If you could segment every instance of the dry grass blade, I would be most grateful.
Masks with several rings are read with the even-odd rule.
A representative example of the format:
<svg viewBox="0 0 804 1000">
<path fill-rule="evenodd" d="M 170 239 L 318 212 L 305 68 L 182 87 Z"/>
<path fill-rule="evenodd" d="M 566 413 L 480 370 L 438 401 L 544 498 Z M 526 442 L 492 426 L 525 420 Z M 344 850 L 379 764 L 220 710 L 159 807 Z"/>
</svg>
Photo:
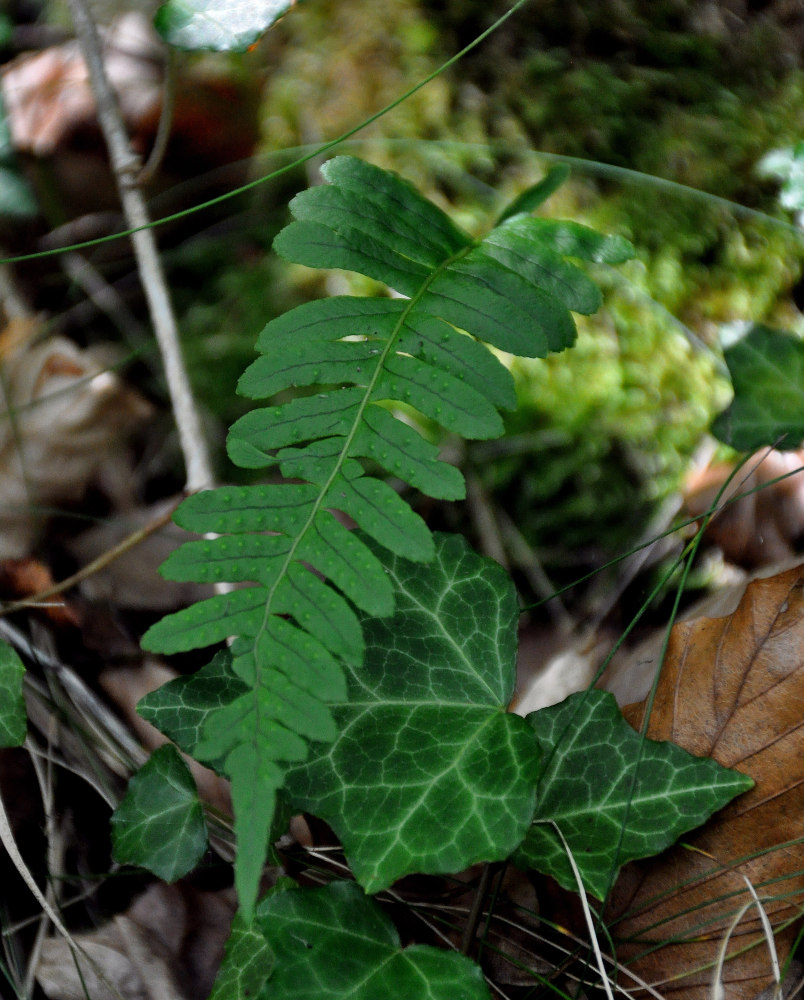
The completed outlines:
<svg viewBox="0 0 804 1000">
<path fill-rule="evenodd" d="M 573 855 L 563 835 L 557 825 L 553 823 L 552 825 L 561 840 L 579 889 L 579 898 L 586 924 L 588 930 L 598 972 L 600 976 L 603 989 L 609 1000 L 613 1000 L 613 996 L 610 983 L 606 972 L 602 954 L 596 932 L 595 924 L 589 906 L 582 879 Z"/>
<path fill-rule="evenodd" d="M 48 900 L 38 886 L 20 853 L 13 835 L 4 804 L 0 795 L 0 840 L 14 866 L 46 915 L 59 932 L 71 945 L 81 951 L 76 941 L 66 928 Z M 109 990 L 111 996 L 124 1000 L 114 985 L 108 981 L 103 972 L 89 955 L 84 952 L 83 957 L 96 974 L 98 978 Z"/>
</svg>

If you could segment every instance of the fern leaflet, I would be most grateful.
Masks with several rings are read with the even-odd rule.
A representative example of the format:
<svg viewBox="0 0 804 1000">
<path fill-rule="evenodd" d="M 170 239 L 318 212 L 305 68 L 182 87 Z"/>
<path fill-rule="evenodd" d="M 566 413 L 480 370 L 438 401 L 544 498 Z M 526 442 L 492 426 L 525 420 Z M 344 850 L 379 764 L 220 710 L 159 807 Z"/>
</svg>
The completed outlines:
<svg viewBox="0 0 804 1000">
<path fill-rule="evenodd" d="M 368 462 L 434 498 L 452 500 L 464 497 L 462 473 L 439 459 L 438 449 L 388 406 L 404 402 L 448 430 L 472 438 L 492 438 L 504 431 L 499 410 L 515 407 L 511 374 L 480 340 L 512 353 L 536 358 L 572 345 L 576 333 L 571 311 L 590 314 L 601 304 L 598 287 L 568 257 L 617 263 L 632 256 L 631 244 L 572 223 L 533 218 L 516 210 L 482 240 L 473 239 L 399 176 L 345 155 L 328 162 L 322 171 L 328 183 L 302 192 L 290 203 L 295 220 L 278 235 L 273 246 L 283 258 L 312 267 L 350 269 L 385 283 L 400 297 L 336 297 L 304 304 L 267 324 L 257 343 L 261 356 L 242 375 L 238 391 L 252 398 L 269 398 L 290 387 L 319 387 L 321 391 L 248 413 L 230 428 L 227 451 L 237 466 L 277 469 L 286 482 L 260 486 L 218 488 L 188 497 L 174 519 L 188 530 L 221 536 L 187 543 L 167 560 L 161 571 L 170 579 L 251 584 L 166 617 L 150 629 L 142 643 L 147 649 L 169 653 L 212 645 L 232 637 L 233 670 L 249 689 L 208 717 L 196 755 L 208 760 L 223 759 L 232 782 L 238 850 L 235 880 L 246 917 L 252 914 L 276 798 L 288 766 L 307 758 L 309 741 L 333 741 L 337 732 L 329 706 L 347 698 L 342 662 L 358 667 L 363 661 L 363 636 L 353 605 L 374 616 L 393 612 L 392 588 L 378 556 L 332 514 L 340 510 L 383 547 L 409 560 L 426 561 L 434 556 L 433 540 L 426 525 L 390 485 L 367 471 Z M 542 195 L 516 202 L 532 208 Z"/>
</svg>

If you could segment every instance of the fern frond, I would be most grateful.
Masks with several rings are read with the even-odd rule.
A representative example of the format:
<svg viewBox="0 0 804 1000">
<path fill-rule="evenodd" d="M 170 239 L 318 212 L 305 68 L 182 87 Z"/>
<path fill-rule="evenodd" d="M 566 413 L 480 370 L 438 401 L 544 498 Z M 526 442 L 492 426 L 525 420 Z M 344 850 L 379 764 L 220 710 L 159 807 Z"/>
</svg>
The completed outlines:
<svg viewBox="0 0 804 1000">
<path fill-rule="evenodd" d="M 223 488 L 191 496 L 180 507 L 175 521 L 193 531 L 221 536 L 187 543 L 167 560 L 162 571 L 169 579 L 252 584 L 164 618 L 144 636 L 145 648 L 173 653 L 233 638 L 233 669 L 250 690 L 208 717 L 198 754 L 208 760 L 224 758 L 232 781 L 238 846 L 237 884 L 245 914 L 252 913 L 275 797 L 287 766 L 306 758 L 309 740 L 333 740 L 336 729 L 328 705 L 345 699 L 344 662 L 360 667 L 364 643 L 353 605 L 374 616 L 393 613 L 393 593 L 383 566 L 372 550 L 332 514 L 340 510 L 381 546 L 406 559 L 425 562 L 434 556 L 433 540 L 424 522 L 386 482 L 368 473 L 367 462 L 434 498 L 453 500 L 465 495 L 461 472 L 439 458 L 438 448 L 389 408 L 402 402 L 451 432 L 470 438 L 492 438 L 504 431 L 499 410 L 515 407 L 511 374 L 480 340 L 509 352 L 536 358 L 572 345 L 576 332 L 571 312 L 592 313 L 601 302 L 598 288 L 567 256 L 615 263 L 632 255 L 629 243 L 575 225 L 531 218 L 515 211 L 482 240 L 473 239 L 401 177 L 351 157 L 336 157 L 322 168 L 327 183 L 299 194 L 290 204 L 295 220 L 276 237 L 274 248 L 287 259 L 313 267 L 350 269 L 383 282 L 402 297 L 336 297 L 303 305 L 269 323 L 258 338 L 260 357 L 243 373 L 238 390 L 251 398 L 269 398 L 292 387 L 318 387 L 318 392 L 248 413 L 231 427 L 227 447 L 231 459 L 243 468 L 277 468 L 288 483 L 259 487 Z"/>
</svg>

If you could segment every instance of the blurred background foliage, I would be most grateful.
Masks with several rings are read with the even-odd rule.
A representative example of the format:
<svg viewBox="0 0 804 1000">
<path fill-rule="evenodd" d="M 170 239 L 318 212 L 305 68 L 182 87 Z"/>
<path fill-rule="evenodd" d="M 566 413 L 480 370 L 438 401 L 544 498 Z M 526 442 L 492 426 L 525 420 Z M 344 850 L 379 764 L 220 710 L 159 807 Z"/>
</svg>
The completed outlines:
<svg viewBox="0 0 804 1000">
<path fill-rule="evenodd" d="M 520 403 L 504 442 L 470 446 L 466 455 L 488 493 L 509 514 L 551 574 L 571 573 L 623 550 L 640 535 L 658 503 L 674 491 L 714 412 L 729 399 L 719 357 L 718 332 L 721 324 L 758 319 L 797 328 L 801 238 L 789 229 L 743 213 L 718 198 L 779 217 L 775 185 L 759 179 L 754 166 L 768 150 L 792 142 L 801 134 L 804 78 L 799 63 L 804 14 L 789 5 L 608 0 L 589 2 L 529 4 L 477 50 L 361 135 L 366 156 L 411 176 L 472 230 L 489 224 L 500 204 L 544 173 L 551 161 L 534 151 L 574 158 L 572 180 L 550 200 L 545 211 L 629 236 L 639 249 L 639 261 L 617 273 L 594 274 L 607 291 L 605 310 L 580 324 L 577 348 L 543 362 L 514 362 Z M 330 138 L 370 113 L 471 40 L 508 8 L 503 2 L 398 3 L 373 19 L 362 2 L 308 4 L 285 19 L 269 42 L 277 53 L 263 103 L 264 142 L 285 146 Z M 653 176 L 718 197 L 651 182 Z"/>
<path fill-rule="evenodd" d="M 580 323 L 577 348 L 546 361 L 513 363 L 519 401 L 505 441 L 470 445 L 460 453 L 487 507 L 510 518 L 543 566 L 558 582 L 625 549 L 641 536 L 659 504 L 674 493 L 713 415 L 729 401 L 720 353 L 719 332 L 727 324 L 755 320 L 800 331 L 802 238 L 778 206 L 778 183 L 758 175 L 755 164 L 770 150 L 795 144 L 804 129 L 804 7 L 784 0 L 540 0 L 527 5 L 478 48 L 363 132 L 348 150 L 406 175 L 471 231 L 481 231 L 517 192 L 543 175 L 556 158 L 571 162 L 572 176 L 543 209 L 632 239 L 639 258 L 623 269 L 593 271 L 606 293 L 602 312 Z M 209 166 L 200 184 L 191 155 L 152 199 L 155 216 L 193 204 L 241 179 L 260 177 L 296 155 L 292 151 L 334 138 L 390 102 L 483 31 L 510 6 L 498 0 L 400 0 L 380 6 L 367 0 L 304 0 L 243 57 L 180 56 L 196 74 L 212 69 L 246 96 L 222 113 L 245 123 L 247 106 L 260 138 L 239 172 Z M 186 221 L 162 238 L 193 379 L 216 427 L 223 428 L 246 408 L 232 391 L 262 325 L 273 316 L 314 295 L 374 290 L 343 274 L 323 278 L 282 264 L 270 252 L 271 239 L 287 218 L 286 202 L 294 191 L 317 181 L 315 163 Z M 56 292 L 47 307 L 68 312 L 79 291 L 48 277 Z M 124 277 L 100 250 L 93 259 L 120 283 Z M 45 15 L 55 25 L 64 16 L 61 0 L 51 0 Z M 152 396 L 161 392 L 157 373 L 144 364 Z M 233 475 L 221 452 L 221 476 Z"/>
</svg>

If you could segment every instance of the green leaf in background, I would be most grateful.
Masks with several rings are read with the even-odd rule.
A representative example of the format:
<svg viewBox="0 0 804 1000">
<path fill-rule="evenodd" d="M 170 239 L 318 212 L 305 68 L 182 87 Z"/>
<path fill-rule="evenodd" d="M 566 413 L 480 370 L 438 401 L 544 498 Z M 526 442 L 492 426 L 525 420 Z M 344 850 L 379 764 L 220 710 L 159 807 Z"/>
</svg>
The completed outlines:
<svg viewBox="0 0 804 1000">
<path fill-rule="evenodd" d="M 208 1000 L 254 1000 L 271 973 L 275 961 L 275 957 L 263 934 L 254 923 L 247 924 L 239 911 L 235 915 L 225 949 L 224 957 Z"/>
<path fill-rule="evenodd" d="M 210 713 L 229 703 L 247 690 L 245 683 L 233 674 L 231 667 L 231 653 L 227 650 L 217 652 L 212 661 L 191 675 L 177 678 L 145 696 L 137 705 L 138 714 L 161 731 L 186 753 L 195 757 L 203 726 Z M 211 766 L 215 766 L 216 761 L 207 761 Z"/>
<path fill-rule="evenodd" d="M 27 727 L 27 718 L 23 692 L 23 681 L 25 673 L 25 667 L 14 649 L 5 642 L 0 641 L 0 747 L 20 746 L 25 740 Z"/>
<path fill-rule="evenodd" d="M 770 445 L 785 449 L 798 448 L 804 438 L 804 341 L 790 334 L 757 324 L 752 327 L 746 336 L 725 351 L 724 356 L 732 378 L 734 398 L 730 406 L 715 420 L 712 430 L 717 437 L 738 450 L 751 451 Z"/>
<path fill-rule="evenodd" d="M 23 218 L 34 216 L 39 212 L 36 199 L 28 183 L 19 171 L 3 100 L 0 96 L 0 216 Z"/>
<path fill-rule="evenodd" d="M 296 0 L 170 0 L 158 10 L 154 20 L 155 28 L 167 43 L 181 49 L 244 52 L 269 28 L 295 4 Z"/>
<path fill-rule="evenodd" d="M 356 884 L 338 881 L 322 888 L 289 890 L 270 895 L 258 905 L 256 920 L 275 954 L 276 962 L 272 977 L 260 995 L 260 1000 L 411 1000 L 491 1000 L 480 967 L 461 954 L 418 944 L 403 949 L 393 924 L 373 901 L 366 898 Z"/>
<path fill-rule="evenodd" d="M 710 758 L 697 758 L 673 743 L 645 740 L 640 754 L 643 738 L 625 721 L 612 694 L 594 689 L 572 695 L 561 703 L 530 714 L 527 718 L 541 747 L 545 767 L 539 782 L 534 824 L 512 861 L 520 868 L 532 867 L 552 876 L 565 888 L 574 892 L 578 889 L 564 846 L 550 822 L 554 822 L 564 836 L 579 869 L 585 889 L 599 900 L 605 895 L 618 868 L 630 860 L 651 856 L 671 845 L 683 833 L 698 826 L 737 795 L 754 786 L 750 778 L 736 771 L 728 770 Z"/>
<path fill-rule="evenodd" d="M 207 846 L 207 832 L 202 809 L 191 773 L 174 746 L 168 744 L 159 748 L 130 780 L 127 793 L 111 817 L 114 858 L 120 863 L 138 865 L 152 872 L 165 881 L 172 882 L 190 872 L 199 861 Z"/>
<path fill-rule="evenodd" d="M 498 218 L 496 225 L 500 225 L 515 215 L 531 213 L 545 201 L 568 179 L 570 172 L 569 166 L 565 164 L 558 164 L 549 170 L 544 178 L 515 197 Z"/>
<path fill-rule="evenodd" d="M 518 610 L 514 586 L 500 565 L 473 552 L 460 536 L 436 535 L 435 562 L 423 565 L 396 557 L 386 564 L 396 597 L 396 613 L 388 618 L 363 618 L 367 647 L 363 669 L 351 671 L 348 703 L 334 708 L 341 734 L 313 760 L 289 773 L 287 788 L 295 804 L 325 819 L 340 837 L 356 878 L 368 892 L 378 891 L 408 872 L 457 872 L 478 861 L 505 859 L 522 840 L 532 816 L 539 752 L 526 721 L 504 711 L 514 689 Z"/>
</svg>

